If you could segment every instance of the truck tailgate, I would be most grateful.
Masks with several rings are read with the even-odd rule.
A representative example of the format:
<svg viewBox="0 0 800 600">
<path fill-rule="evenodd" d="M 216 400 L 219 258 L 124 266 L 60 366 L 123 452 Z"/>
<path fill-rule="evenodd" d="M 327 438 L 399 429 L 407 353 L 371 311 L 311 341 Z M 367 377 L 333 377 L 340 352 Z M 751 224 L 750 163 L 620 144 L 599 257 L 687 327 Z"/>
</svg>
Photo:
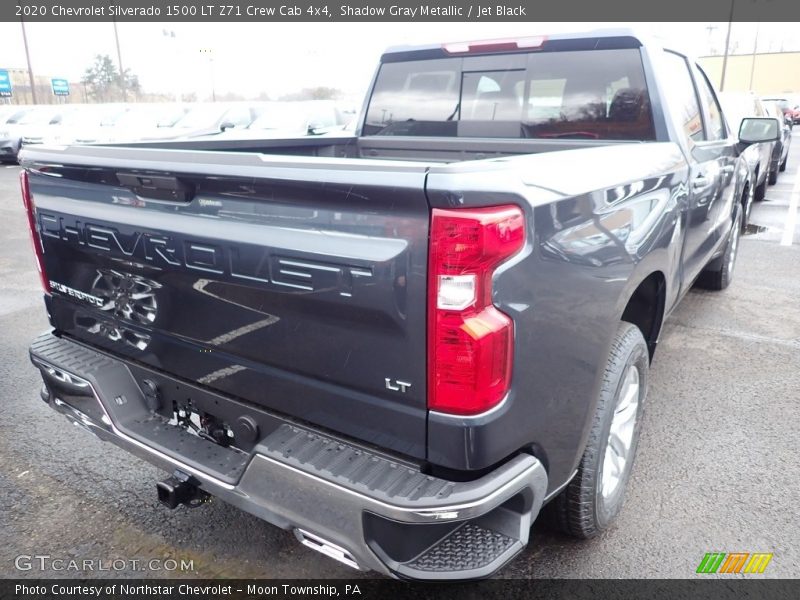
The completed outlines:
<svg viewBox="0 0 800 600">
<path fill-rule="evenodd" d="M 297 158 L 255 154 L 152 149 L 75 147 L 32 150 L 24 155 L 43 245 L 45 270 L 52 290 L 49 309 L 53 326 L 67 336 L 268 409 L 419 458 L 424 458 L 426 430 L 425 301 L 429 208 L 424 194 L 425 164 L 337 158 Z"/>
</svg>

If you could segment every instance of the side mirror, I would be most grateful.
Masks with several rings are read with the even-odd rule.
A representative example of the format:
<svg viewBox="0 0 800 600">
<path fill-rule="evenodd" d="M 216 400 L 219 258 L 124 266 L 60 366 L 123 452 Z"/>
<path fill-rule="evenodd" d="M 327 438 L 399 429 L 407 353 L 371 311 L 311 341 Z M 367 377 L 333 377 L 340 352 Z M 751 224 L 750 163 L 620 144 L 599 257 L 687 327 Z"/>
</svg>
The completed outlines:
<svg viewBox="0 0 800 600">
<path fill-rule="evenodd" d="M 232 129 L 236 127 L 236 124 L 230 121 L 225 121 L 220 124 L 220 131 L 224 132 L 228 129 Z"/>
<path fill-rule="evenodd" d="M 778 119 L 772 118 L 744 118 L 741 122 L 738 136 L 740 143 L 746 145 L 776 141 L 780 139 L 780 133 L 781 129 Z"/>
</svg>

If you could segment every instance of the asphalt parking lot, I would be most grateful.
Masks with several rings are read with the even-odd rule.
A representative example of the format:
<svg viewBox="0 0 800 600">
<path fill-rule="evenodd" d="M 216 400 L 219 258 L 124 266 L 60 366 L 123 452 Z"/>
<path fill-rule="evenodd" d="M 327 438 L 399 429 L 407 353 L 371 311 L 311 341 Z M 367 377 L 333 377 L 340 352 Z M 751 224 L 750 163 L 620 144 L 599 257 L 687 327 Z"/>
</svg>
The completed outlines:
<svg viewBox="0 0 800 600">
<path fill-rule="evenodd" d="M 800 568 L 800 521 L 797 517 L 800 467 L 800 223 L 797 197 L 800 193 L 800 131 L 798 127 L 787 171 L 768 189 L 766 200 L 753 207 L 751 233 L 743 237 L 732 287 L 721 293 L 691 291 L 668 321 L 653 365 L 639 454 L 623 512 L 614 528 L 595 540 L 581 543 L 535 526 L 530 547 L 498 576 L 503 577 L 692 578 L 705 552 L 772 552 L 775 556 L 763 576 L 795 578 Z M 168 511 L 156 502 L 154 483 L 165 474 L 74 428 L 38 400 L 40 378 L 26 356 L 29 341 L 48 327 L 18 191 L 17 166 L 0 166 L 0 407 L 0 577 L 170 576 L 296 578 L 311 577 L 349 578 L 360 575 L 301 546 L 292 535 L 218 501 L 193 510 Z M 141 560 L 120 570 L 94 571 L 16 570 L 15 559 L 21 555 L 47 555 L 55 559 Z M 141 564 L 167 558 L 192 562 L 192 571 L 153 570 Z"/>
</svg>

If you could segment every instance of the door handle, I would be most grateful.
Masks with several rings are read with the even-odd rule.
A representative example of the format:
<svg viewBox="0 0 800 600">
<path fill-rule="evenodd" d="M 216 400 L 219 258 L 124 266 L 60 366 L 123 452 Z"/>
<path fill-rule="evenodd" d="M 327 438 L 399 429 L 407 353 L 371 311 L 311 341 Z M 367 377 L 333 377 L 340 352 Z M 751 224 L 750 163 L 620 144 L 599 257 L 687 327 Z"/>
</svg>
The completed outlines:
<svg viewBox="0 0 800 600">
<path fill-rule="evenodd" d="M 192 200 L 195 192 L 194 185 L 181 180 L 177 177 L 162 175 L 146 175 L 135 173 L 117 172 L 117 178 L 121 186 L 126 187 L 141 197 L 165 201 L 178 202 L 188 202 Z"/>
<path fill-rule="evenodd" d="M 699 175 L 693 179 L 692 186 L 694 190 L 705 189 L 711 185 L 711 179 L 703 175 Z"/>
</svg>

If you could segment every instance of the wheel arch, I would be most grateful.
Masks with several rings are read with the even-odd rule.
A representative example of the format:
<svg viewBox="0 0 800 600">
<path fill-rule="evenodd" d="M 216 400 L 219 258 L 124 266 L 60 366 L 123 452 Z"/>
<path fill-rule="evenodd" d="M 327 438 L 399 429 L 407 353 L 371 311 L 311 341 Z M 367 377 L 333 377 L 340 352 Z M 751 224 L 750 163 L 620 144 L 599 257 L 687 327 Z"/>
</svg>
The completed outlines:
<svg viewBox="0 0 800 600">
<path fill-rule="evenodd" d="M 658 269 L 651 272 L 643 278 L 629 296 L 621 315 L 620 320 L 631 323 L 639 328 L 647 344 L 651 362 L 652 361 L 662 328 L 665 311 L 667 282 L 664 273 Z"/>
</svg>

